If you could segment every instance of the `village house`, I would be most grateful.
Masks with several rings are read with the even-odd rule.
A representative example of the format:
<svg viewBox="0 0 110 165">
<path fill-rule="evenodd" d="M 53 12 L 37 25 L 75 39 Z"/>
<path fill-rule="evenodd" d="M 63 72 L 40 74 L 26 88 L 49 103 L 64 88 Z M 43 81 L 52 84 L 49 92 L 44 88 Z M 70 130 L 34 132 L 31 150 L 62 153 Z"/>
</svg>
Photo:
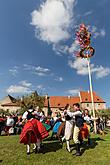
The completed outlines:
<svg viewBox="0 0 110 165">
<path fill-rule="evenodd" d="M 87 108 L 88 110 L 92 110 L 92 106 L 91 95 L 90 91 L 86 92 L 88 91 L 81 91 L 80 90 L 79 95 L 81 106 L 83 109 Z M 95 110 L 101 110 L 106 109 L 106 103 L 101 97 L 96 94 L 96 92 L 93 92 L 93 94 L 94 106 Z"/>
<path fill-rule="evenodd" d="M 50 106 L 50 108 L 53 114 L 53 117 L 56 113 L 57 112 L 61 112 L 64 108 L 66 104 L 69 104 L 71 107 L 72 108 L 74 103 L 80 103 L 82 109 L 85 109 L 86 108 L 91 111 L 92 109 L 91 93 L 88 91 L 80 91 L 79 94 L 79 96 L 75 97 L 77 96 L 54 96 L 46 97 L 45 99 L 43 111 L 44 111 L 46 116 L 48 113 L 48 106 Z M 106 103 L 101 97 L 96 94 L 96 92 L 93 92 L 94 106 L 96 110 L 106 109 L 106 104 L 104 103 Z"/>
<path fill-rule="evenodd" d="M 6 111 L 9 111 L 11 114 L 11 112 L 15 112 L 20 109 L 20 105 L 19 107 L 17 100 L 13 97 L 9 95 L 7 96 L 2 100 L 0 102 L 0 109 L 2 109 Z"/>
</svg>

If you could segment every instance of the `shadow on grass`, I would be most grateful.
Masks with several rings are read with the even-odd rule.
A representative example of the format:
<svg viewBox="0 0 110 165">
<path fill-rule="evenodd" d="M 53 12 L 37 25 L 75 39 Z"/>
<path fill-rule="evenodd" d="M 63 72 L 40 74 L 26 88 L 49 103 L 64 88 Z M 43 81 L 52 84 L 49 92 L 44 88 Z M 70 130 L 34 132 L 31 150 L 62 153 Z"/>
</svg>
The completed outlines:
<svg viewBox="0 0 110 165">
<path fill-rule="evenodd" d="M 4 160 L 0 160 L 0 164 L 2 161 Z"/>
<path fill-rule="evenodd" d="M 100 141 L 105 141 L 105 140 L 99 137 L 95 138 L 91 138 L 92 143 L 93 142 Z"/>
<path fill-rule="evenodd" d="M 58 141 L 51 141 L 49 142 L 44 144 L 44 151 L 43 152 L 44 154 L 50 152 L 56 152 L 58 150 L 62 149 L 62 146 L 60 142 Z"/>
<path fill-rule="evenodd" d="M 98 141 L 105 141 L 105 140 L 99 137 L 95 138 L 91 138 L 91 143 L 88 147 L 87 144 L 87 142 L 83 142 L 85 143 L 80 147 L 82 147 L 81 152 L 81 156 L 86 150 L 93 149 L 98 145 Z"/>
<path fill-rule="evenodd" d="M 43 154 L 50 152 L 56 152 L 58 150 L 62 149 L 62 146 L 60 142 L 58 141 L 51 141 L 47 143 L 43 143 L 43 144 L 40 151 L 38 152 L 37 150 L 36 154 L 40 153 Z M 27 155 L 27 158 L 29 158 L 31 154 L 35 153 L 35 151 L 32 151 L 32 153 L 31 151 L 29 155 Z"/>
<path fill-rule="evenodd" d="M 86 150 L 93 149 L 98 145 L 98 141 L 105 141 L 105 140 L 99 137 L 95 138 L 91 138 L 91 144 L 89 145 L 87 145 L 87 141 L 84 141 L 82 145 L 81 146 L 81 155 L 83 155 L 83 154 Z M 70 145 L 71 149 L 71 151 L 75 150 L 76 152 L 76 148 L 75 144 L 71 144 L 73 145 Z M 73 153 L 74 156 L 76 153 Z"/>
</svg>

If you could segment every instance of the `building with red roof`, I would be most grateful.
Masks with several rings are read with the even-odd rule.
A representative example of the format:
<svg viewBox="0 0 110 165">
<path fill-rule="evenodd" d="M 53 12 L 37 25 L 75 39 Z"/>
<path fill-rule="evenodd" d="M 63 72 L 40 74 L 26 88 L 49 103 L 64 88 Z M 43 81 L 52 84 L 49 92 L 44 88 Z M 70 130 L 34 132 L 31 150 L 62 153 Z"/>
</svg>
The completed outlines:
<svg viewBox="0 0 110 165">
<path fill-rule="evenodd" d="M 73 104 L 76 103 L 80 103 L 82 109 L 88 108 L 86 109 L 91 110 L 92 110 L 92 108 L 91 93 L 88 91 L 80 91 L 79 94 L 79 96 L 50 96 L 45 98 L 44 107 L 43 109 L 46 115 L 47 115 L 48 111 L 48 102 L 49 100 L 49 105 L 53 113 L 53 114 L 59 111 L 62 111 L 66 105 L 67 104 L 68 104 L 72 107 L 70 108 L 73 108 Z M 104 103 L 106 103 L 101 97 L 96 94 L 96 92 L 93 92 L 94 106 L 96 110 L 105 109 L 106 109 L 106 104 Z"/>
</svg>

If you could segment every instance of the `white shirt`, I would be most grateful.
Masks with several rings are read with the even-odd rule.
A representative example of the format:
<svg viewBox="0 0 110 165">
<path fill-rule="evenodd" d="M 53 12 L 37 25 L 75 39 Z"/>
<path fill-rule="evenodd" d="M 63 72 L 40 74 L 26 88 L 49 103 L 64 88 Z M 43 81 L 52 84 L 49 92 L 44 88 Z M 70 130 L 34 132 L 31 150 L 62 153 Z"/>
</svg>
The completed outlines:
<svg viewBox="0 0 110 165">
<path fill-rule="evenodd" d="M 27 111 L 25 112 L 24 113 L 22 117 L 22 119 L 27 119 L 28 112 Z"/>
<path fill-rule="evenodd" d="M 74 118 L 76 116 L 81 116 L 82 114 L 82 112 L 81 111 L 78 111 L 74 112 L 67 112 L 67 113 L 69 116 Z"/>
<path fill-rule="evenodd" d="M 86 123 L 90 124 L 92 120 L 91 117 L 87 116 L 85 116 L 84 119 L 86 122 Z"/>
<path fill-rule="evenodd" d="M 6 123 L 7 126 L 13 126 L 14 122 L 14 119 L 9 117 L 8 116 Z"/>
</svg>

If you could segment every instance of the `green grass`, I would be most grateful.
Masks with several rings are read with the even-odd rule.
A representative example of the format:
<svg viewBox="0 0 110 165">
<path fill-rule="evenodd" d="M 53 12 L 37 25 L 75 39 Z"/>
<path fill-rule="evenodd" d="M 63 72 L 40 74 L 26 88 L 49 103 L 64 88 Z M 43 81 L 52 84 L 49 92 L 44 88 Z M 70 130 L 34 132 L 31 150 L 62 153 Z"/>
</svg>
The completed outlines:
<svg viewBox="0 0 110 165">
<path fill-rule="evenodd" d="M 71 141 L 71 146 L 72 152 L 70 153 L 69 154 L 66 150 L 66 145 L 64 142 L 63 147 L 57 140 L 51 141 L 50 142 L 48 138 L 44 141 L 44 145 L 45 149 L 44 148 L 45 153 L 43 155 L 42 153 L 38 154 L 32 153 L 28 156 L 26 154 L 26 146 L 22 144 L 19 143 L 19 137 L 18 135 L 14 136 L 0 136 L 0 165 L 109 165 L 110 163 L 110 132 L 108 132 L 105 136 L 97 135 L 91 135 L 92 141 L 91 147 L 86 147 L 86 140 L 81 149 L 82 151 L 82 156 L 78 157 L 77 157 L 74 155 L 75 151 L 75 147 L 73 143 L 73 141 Z"/>
</svg>

